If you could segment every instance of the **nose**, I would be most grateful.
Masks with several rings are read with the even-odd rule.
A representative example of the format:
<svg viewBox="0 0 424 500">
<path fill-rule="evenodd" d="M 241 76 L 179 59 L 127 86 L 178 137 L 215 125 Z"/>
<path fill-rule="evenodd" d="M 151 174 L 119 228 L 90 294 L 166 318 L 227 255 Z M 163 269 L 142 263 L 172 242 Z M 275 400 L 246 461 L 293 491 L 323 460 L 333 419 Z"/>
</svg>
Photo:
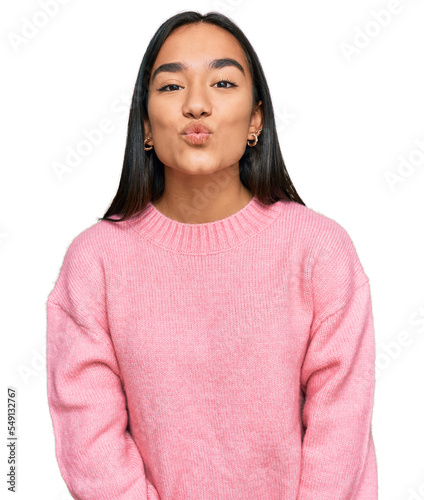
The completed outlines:
<svg viewBox="0 0 424 500">
<path fill-rule="evenodd" d="M 188 117 L 197 119 L 201 117 L 210 115 L 212 107 L 210 97 L 208 94 L 208 90 L 205 84 L 200 81 L 196 82 L 193 82 L 188 85 L 186 89 L 185 98 L 183 104 L 183 114 Z"/>
</svg>

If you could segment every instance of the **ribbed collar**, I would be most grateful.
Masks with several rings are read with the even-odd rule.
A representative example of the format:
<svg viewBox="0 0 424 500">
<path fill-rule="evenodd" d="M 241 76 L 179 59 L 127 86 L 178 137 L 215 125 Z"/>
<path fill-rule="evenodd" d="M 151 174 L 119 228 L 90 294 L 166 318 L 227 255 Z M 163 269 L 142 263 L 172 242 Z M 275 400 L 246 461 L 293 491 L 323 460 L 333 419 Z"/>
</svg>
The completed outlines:
<svg viewBox="0 0 424 500">
<path fill-rule="evenodd" d="M 266 205 L 261 202 L 254 196 L 242 209 L 226 218 L 211 222 L 194 224 L 180 222 L 167 217 L 150 202 L 146 206 L 143 211 L 135 217 L 126 221 L 138 234 L 163 247 L 179 253 L 194 254 L 202 254 L 216 252 L 237 246 L 260 231 L 276 219 L 283 207 L 283 202 L 279 201 L 271 205 Z"/>
</svg>

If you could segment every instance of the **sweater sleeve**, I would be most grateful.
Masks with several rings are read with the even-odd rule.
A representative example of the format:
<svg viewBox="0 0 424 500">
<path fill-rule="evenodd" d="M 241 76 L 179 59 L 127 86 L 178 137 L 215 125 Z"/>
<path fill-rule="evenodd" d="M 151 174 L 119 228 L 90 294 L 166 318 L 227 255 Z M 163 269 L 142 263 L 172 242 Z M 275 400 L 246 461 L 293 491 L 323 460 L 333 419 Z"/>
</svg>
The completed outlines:
<svg viewBox="0 0 424 500">
<path fill-rule="evenodd" d="M 314 307 L 314 317 L 311 327 L 309 341 L 301 370 L 301 386 L 305 396 L 302 418 L 305 431 L 302 446 L 301 476 L 297 500 L 377 500 L 377 476 L 376 459 L 371 427 L 375 381 L 375 343 L 369 281 L 362 268 L 352 242 L 342 227 L 337 225 L 335 234 L 331 236 L 325 250 L 321 249 L 312 267 L 312 295 Z"/>
<path fill-rule="evenodd" d="M 92 248 L 87 232 L 82 232 L 69 246 L 57 281 L 47 300 L 47 338 L 46 353 L 48 402 L 54 430 L 56 455 L 61 474 L 73 498 L 81 500 L 112 499 L 133 500 L 156 499 L 156 489 L 146 480 L 143 460 L 127 426 L 128 418 L 125 395 L 120 377 L 120 371 L 108 327 L 105 300 L 105 283 L 100 258 Z"/>
</svg>

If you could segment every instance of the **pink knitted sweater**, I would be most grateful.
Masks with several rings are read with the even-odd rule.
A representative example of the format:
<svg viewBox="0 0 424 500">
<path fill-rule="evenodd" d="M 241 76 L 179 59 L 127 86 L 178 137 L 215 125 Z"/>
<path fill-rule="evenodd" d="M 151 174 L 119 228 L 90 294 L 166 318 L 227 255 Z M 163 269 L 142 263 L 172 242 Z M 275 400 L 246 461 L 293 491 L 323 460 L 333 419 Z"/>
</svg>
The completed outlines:
<svg viewBox="0 0 424 500">
<path fill-rule="evenodd" d="M 98 500 L 377 500 L 377 467 L 371 427 L 375 381 L 375 343 L 369 282 L 348 233 L 337 222 L 295 202 L 279 201 L 267 207 L 255 197 L 239 211 L 224 219 L 204 224 L 189 224 L 170 219 L 149 203 L 141 213 L 124 222 L 99 221 L 79 234 L 69 245 L 57 280 L 47 299 L 47 378 L 48 400 L 55 435 L 56 455 L 61 474 L 74 499 Z"/>
</svg>

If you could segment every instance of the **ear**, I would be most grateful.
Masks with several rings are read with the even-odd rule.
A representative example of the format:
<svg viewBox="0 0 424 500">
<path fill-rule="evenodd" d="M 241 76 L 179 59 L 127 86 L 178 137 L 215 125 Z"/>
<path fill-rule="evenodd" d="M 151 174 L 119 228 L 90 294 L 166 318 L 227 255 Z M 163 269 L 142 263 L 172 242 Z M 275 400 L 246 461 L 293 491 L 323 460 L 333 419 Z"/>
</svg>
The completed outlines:
<svg viewBox="0 0 424 500">
<path fill-rule="evenodd" d="M 249 132 L 255 132 L 255 131 L 263 128 L 263 114 L 262 101 L 259 101 L 257 105 L 255 105 L 254 109 L 253 109 L 249 126 Z"/>
<path fill-rule="evenodd" d="M 150 137 L 152 136 L 150 122 L 148 118 L 144 118 L 144 136 L 145 138 Z"/>
</svg>

